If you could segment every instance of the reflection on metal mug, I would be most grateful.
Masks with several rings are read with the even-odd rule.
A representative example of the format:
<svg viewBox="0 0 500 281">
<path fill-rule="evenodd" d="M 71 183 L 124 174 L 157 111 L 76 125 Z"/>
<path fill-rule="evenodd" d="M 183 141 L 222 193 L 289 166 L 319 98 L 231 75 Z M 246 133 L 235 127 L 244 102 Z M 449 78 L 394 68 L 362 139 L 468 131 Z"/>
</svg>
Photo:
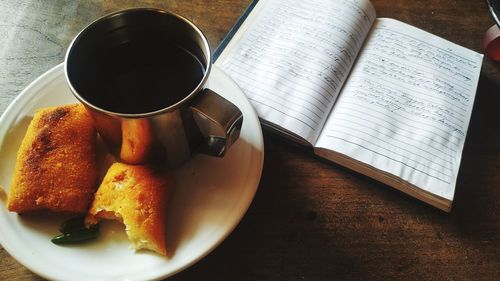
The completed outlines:
<svg viewBox="0 0 500 281">
<path fill-rule="evenodd" d="M 161 162 L 173 167 L 178 166 L 190 158 L 194 151 L 221 158 L 239 136 L 243 120 L 242 112 L 234 105 L 208 88 L 207 83 L 211 68 L 211 52 L 207 39 L 199 29 L 185 18 L 163 10 L 143 8 L 120 11 L 103 17 L 90 24 L 78 34 L 69 47 L 65 61 L 65 72 L 69 87 L 78 100 L 84 104 L 91 114 L 100 135 L 112 153 L 123 162 L 134 164 L 153 162 Z"/>
</svg>

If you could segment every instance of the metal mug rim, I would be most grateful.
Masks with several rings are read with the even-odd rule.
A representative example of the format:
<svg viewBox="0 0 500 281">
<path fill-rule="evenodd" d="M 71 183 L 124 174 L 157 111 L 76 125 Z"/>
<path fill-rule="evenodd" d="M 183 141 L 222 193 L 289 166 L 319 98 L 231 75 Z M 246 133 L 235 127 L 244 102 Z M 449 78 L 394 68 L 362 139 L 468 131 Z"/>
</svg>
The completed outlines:
<svg viewBox="0 0 500 281">
<path fill-rule="evenodd" d="M 141 7 L 139 8 L 133 8 L 116 11 L 103 16 L 95 20 L 83 28 L 74 38 L 69 45 L 65 55 L 64 64 L 64 72 L 68 86 L 75 97 L 86 106 L 106 115 L 115 116 L 126 118 L 145 118 L 176 110 L 183 104 L 184 104 L 190 100 L 203 89 L 208 79 L 212 66 L 212 55 L 210 45 L 205 35 L 196 25 L 186 18 L 175 13 L 161 9 L 155 8 Z M 203 42 L 203 46 L 207 52 L 207 60 L 205 72 L 203 77 L 195 88 L 181 100 L 171 105 L 155 111 L 140 113 L 123 113 L 111 111 L 97 106 L 91 103 L 82 97 L 74 87 L 68 75 L 68 60 L 74 45 L 78 43 L 82 36 L 88 32 L 90 28 L 100 23 L 113 17 L 132 12 L 136 12 L 138 11 L 147 11 L 164 14 L 177 18 L 190 26 L 199 35 Z"/>
</svg>

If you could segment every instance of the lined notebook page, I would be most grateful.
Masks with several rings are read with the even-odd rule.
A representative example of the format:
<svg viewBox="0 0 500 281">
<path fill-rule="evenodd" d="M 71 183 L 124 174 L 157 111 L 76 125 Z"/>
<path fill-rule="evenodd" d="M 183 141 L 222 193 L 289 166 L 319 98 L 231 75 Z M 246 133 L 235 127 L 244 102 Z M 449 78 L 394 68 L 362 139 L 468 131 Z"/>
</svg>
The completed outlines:
<svg viewBox="0 0 500 281">
<path fill-rule="evenodd" d="M 236 81 L 248 97 L 262 119 L 287 130 L 303 138 L 311 144 L 315 142 L 361 47 L 375 17 L 373 6 L 366 0 L 313 0 L 309 1 L 297 0 L 266 0 L 259 3 L 221 55 L 216 63 L 220 67 Z"/>
<path fill-rule="evenodd" d="M 401 178 L 411 184 L 448 200 L 452 200 L 463 147 L 472 109 L 483 56 L 411 26 L 391 19 L 377 19 L 374 24 L 373 29 L 346 84 L 316 145 L 348 156 L 383 171 Z"/>
</svg>

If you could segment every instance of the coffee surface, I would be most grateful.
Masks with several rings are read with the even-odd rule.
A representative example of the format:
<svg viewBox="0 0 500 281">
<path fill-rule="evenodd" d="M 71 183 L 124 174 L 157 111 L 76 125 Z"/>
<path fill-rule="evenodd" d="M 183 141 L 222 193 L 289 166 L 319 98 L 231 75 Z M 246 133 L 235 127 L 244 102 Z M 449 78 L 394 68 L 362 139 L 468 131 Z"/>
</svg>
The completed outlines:
<svg viewBox="0 0 500 281">
<path fill-rule="evenodd" d="M 142 44 L 125 43 L 98 56 L 93 57 L 89 63 L 90 76 L 93 76 L 93 83 L 86 84 L 91 86 L 84 89 L 83 97 L 93 104 L 103 109 L 113 112 L 131 114 L 145 113 L 163 109 L 180 101 L 193 91 L 203 78 L 205 68 L 196 57 L 186 50 L 177 46 L 153 46 Z"/>
</svg>

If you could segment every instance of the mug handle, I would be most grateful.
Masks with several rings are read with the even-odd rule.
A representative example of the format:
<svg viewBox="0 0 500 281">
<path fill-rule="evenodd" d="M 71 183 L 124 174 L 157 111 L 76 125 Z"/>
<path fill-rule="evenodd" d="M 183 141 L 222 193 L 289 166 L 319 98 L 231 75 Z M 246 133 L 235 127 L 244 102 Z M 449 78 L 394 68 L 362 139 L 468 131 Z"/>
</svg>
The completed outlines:
<svg viewBox="0 0 500 281">
<path fill-rule="evenodd" d="M 239 108 L 210 89 L 205 88 L 192 102 L 190 106 L 193 118 L 204 139 L 197 149 L 197 152 L 218 157 L 223 157 L 225 153 L 234 142 L 238 139 L 243 121 L 243 115 Z"/>
</svg>

